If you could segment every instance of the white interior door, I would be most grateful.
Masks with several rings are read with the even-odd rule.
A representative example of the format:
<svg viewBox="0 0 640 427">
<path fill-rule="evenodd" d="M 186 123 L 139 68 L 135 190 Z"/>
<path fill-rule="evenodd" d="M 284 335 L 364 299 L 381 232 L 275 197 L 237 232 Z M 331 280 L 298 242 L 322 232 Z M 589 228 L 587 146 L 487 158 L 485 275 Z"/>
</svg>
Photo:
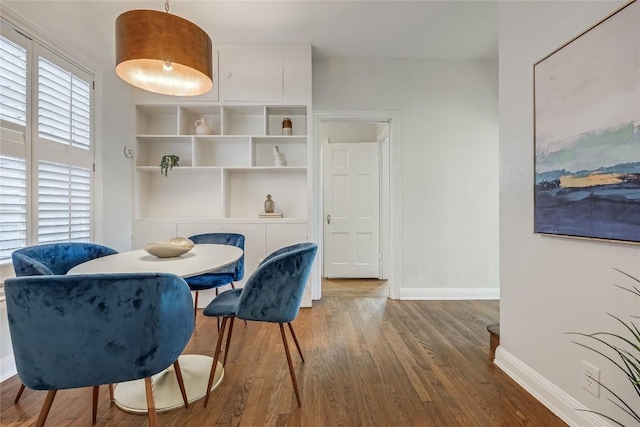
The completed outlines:
<svg viewBox="0 0 640 427">
<path fill-rule="evenodd" d="M 370 143 L 356 142 L 358 143 L 325 143 L 323 172 L 324 188 L 324 276 L 338 278 L 380 278 L 380 232 L 379 228 L 380 216 L 380 169 L 379 144 L 374 142 Z"/>
</svg>

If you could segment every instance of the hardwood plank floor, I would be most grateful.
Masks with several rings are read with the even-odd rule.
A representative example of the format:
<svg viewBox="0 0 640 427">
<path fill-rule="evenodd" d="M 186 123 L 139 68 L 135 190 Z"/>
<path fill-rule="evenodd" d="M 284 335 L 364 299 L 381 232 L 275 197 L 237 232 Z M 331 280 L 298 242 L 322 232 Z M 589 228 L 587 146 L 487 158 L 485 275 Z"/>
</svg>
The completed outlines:
<svg viewBox="0 0 640 427">
<path fill-rule="evenodd" d="M 314 302 L 313 309 L 303 309 L 293 323 L 306 360 L 303 364 L 291 339 L 290 344 L 302 400 L 302 409 L 297 406 L 277 325 L 251 322 L 246 326 L 237 321 L 222 384 L 214 392 L 207 408 L 199 401 L 184 409 L 158 414 L 159 426 L 310 426 L 453 426 L 536 426 L 553 427 L 566 425 L 488 360 L 489 337 L 486 326 L 499 320 L 499 301 L 397 301 L 386 299 L 387 290 L 385 282 L 360 280 L 323 280 L 323 300 Z M 25 427 L 35 424 L 45 392 L 26 390 L 19 404 L 12 403 L 19 386 L 18 378 L 14 377 L 0 384 L 0 424 L 7 427 Z M 91 426 L 91 389 L 58 391 L 46 426 Z M 148 426 L 147 416 L 125 413 L 109 402 L 107 386 L 101 388 L 97 426 L 122 427 Z M 198 315 L 196 329 L 185 353 L 212 354 L 217 336 L 215 319 Z"/>
</svg>

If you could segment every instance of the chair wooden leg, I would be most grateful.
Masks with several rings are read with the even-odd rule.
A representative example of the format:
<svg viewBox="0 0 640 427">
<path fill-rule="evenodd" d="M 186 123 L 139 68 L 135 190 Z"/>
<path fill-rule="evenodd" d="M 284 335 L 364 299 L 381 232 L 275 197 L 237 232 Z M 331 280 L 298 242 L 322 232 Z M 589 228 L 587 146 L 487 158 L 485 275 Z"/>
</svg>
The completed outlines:
<svg viewBox="0 0 640 427">
<path fill-rule="evenodd" d="M 153 390 L 152 379 L 148 376 L 145 380 L 145 386 L 147 403 L 149 424 L 150 427 L 157 427 L 157 417 L 154 398 L 153 394 Z"/>
<path fill-rule="evenodd" d="M 173 364 L 177 379 L 180 390 L 183 400 L 185 408 L 188 408 L 189 406 L 188 400 L 182 374 L 178 360 L 176 360 Z"/>
<path fill-rule="evenodd" d="M 281 334 L 289 368 L 290 373 L 295 393 L 298 405 L 298 407 L 301 407 L 301 402 L 298 389 L 294 368 L 293 367 L 289 349 L 287 341 L 283 324 L 279 323 Z"/>
<path fill-rule="evenodd" d="M 229 349 L 232 333 L 235 317 L 231 317 L 230 319 L 230 323 L 229 330 L 227 334 L 227 338 L 225 350 L 225 353 L 223 361 L 223 366 L 226 366 L 226 362 L 229 350 Z"/>
<path fill-rule="evenodd" d="M 109 384 L 108 386 L 109 390 L 110 401 L 113 402 L 114 402 L 114 388 L 113 384 Z"/>
<path fill-rule="evenodd" d="M 195 291 L 194 306 L 194 319 L 196 319 L 197 313 L 198 302 L 198 298 L 199 292 L 197 291 Z"/>
<path fill-rule="evenodd" d="M 206 407 L 208 403 L 210 392 L 213 382 L 221 349 L 221 346 L 228 318 L 224 316 L 222 323 L 214 353 L 214 357 L 207 387 L 205 400 L 204 405 Z"/>
<path fill-rule="evenodd" d="M 21 384 L 21 385 L 16 396 L 14 400 L 14 404 L 17 404 L 19 401 L 25 389 L 25 385 L 23 384 Z"/>
<path fill-rule="evenodd" d="M 96 424 L 97 420 L 97 410 L 99 395 L 99 386 L 94 386 L 93 389 L 92 410 L 92 424 Z"/>
<path fill-rule="evenodd" d="M 36 423 L 36 427 L 43 427 L 45 423 L 47 417 L 50 410 L 57 391 L 58 390 L 50 390 L 47 394 Z"/>
<path fill-rule="evenodd" d="M 292 326 L 291 322 L 288 322 L 288 325 L 292 336 L 294 340 L 296 346 L 298 350 L 298 351 L 303 363 L 305 361 L 296 335 Z"/>
</svg>

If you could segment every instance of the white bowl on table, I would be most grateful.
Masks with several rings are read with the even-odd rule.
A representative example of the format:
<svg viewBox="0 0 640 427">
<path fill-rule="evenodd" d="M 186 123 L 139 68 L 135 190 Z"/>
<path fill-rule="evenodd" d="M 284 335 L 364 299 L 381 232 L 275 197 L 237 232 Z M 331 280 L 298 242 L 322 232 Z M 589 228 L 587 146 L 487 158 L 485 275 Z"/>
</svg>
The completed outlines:
<svg viewBox="0 0 640 427">
<path fill-rule="evenodd" d="M 194 247 L 194 243 L 189 239 L 181 237 L 175 237 L 170 239 L 153 243 L 146 244 L 143 249 L 150 254 L 157 257 L 162 258 L 178 257 L 190 251 Z"/>
</svg>

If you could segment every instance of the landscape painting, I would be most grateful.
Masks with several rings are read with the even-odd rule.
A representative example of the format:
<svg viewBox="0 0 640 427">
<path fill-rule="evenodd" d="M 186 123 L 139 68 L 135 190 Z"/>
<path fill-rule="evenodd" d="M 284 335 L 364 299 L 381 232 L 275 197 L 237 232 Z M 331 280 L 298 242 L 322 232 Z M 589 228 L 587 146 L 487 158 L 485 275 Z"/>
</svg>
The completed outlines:
<svg viewBox="0 0 640 427">
<path fill-rule="evenodd" d="M 632 242 L 640 242 L 640 6 L 636 0 L 557 50 L 534 65 L 535 163 L 534 211 L 534 231 L 538 233 Z"/>
</svg>

